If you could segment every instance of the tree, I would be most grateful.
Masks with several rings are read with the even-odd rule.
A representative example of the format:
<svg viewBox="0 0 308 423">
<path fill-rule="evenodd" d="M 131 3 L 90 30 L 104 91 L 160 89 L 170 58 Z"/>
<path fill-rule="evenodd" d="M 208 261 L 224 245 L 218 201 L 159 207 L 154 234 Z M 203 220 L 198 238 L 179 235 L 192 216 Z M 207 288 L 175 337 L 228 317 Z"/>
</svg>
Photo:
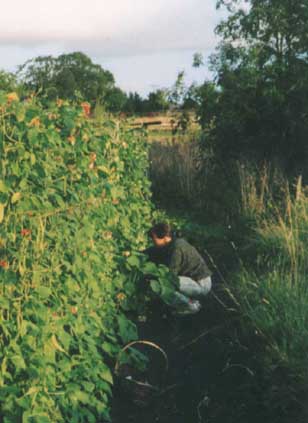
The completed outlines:
<svg viewBox="0 0 308 423">
<path fill-rule="evenodd" d="M 143 113 L 146 112 L 146 107 L 145 102 L 140 95 L 136 92 L 132 93 L 133 92 L 130 92 L 127 99 L 126 103 L 124 107 L 124 111 L 131 114 L 139 113 Z"/>
<path fill-rule="evenodd" d="M 203 128 L 208 128 L 212 124 L 210 133 L 215 152 L 222 158 L 238 158 L 243 156 L 252 160 L 277 160 L 288 173 L 303 171 L 308 158 L 307 140 L 308 134 L 308 104 L 306 100 L 308 93 L 308 0 L 248 0 L 244 2 L 237 0 L 219 0 L 218 7 L 226 6 L 230 13 L 228 18 L 217 27 L 217 33 L 223 38 L 217 52 L 211 59 L 211 64 L 216 76 L 217 85 L 215 99 L 208 111 L 205 98 L 200 113 Z M 210 95 L 207 89 L 206 95 Z M 215 122 L 213 126 L 213 115 Z"/>
<path fill-rule="evenodd" d="M 125 106 L 127 102 L 127 97 L 126 93 L 119 88 L 115 87 L 108 91 L 108 92 L 105 99 L 105 103 L 107 104 L 107 108 L 109 112 L 115 113 L 120 112 L 125 110 Z"/>
<path fill-rule="evenodd" d="M 176 81 L 171 89 L 170 88 L 168 101 L 176 107 L 180 107 L 182 105 L 186 92 L 185 77 L 185 73 L 186 72 L 182 71 L 178 73 L 178 75 Z"/>
<path fill-rule="evenodd" d="M 203 100 L 203 91 L 202 89 L 203 85 L 200 86 L 195 83 L 192 83 L 186 90 L 185 95 L 183 99 L 182 108 L 185 110 L 194 110 L 198 109 L 201 105 Z"/>
<path fill-rule="evenodd" d="M 78 91 L 79 87 L 77 84 L 75 76 L 72 70 L 66 67 L 61 68 L 56 74 L 53 79 L 53 84 L 51 84 L 53 89 L 56 89 L 57 92 L 59 97 L 73 99 L 77 89 Z"/>
<path fill-rule="evenodd" d="M 204 66 L 204 61 L 202 53 L 200 53 L 196 52 L 193 56 L 193 67 L 197 68 L 202 66 L 203 64 Z"/>
<path fill-rule="evenodd" d="M 94 64 L 88 56 L 80 52 L 76 52 L 68 54 L 63 54 L 57 57 L 49 56 L 40 56 L 30 60 L 18 68 L 18 76 L 28 89 L 42 95 L 54 97 L 56 92 L 58 97 L 62 98 L 73 99 L 80 95 L 84 99 L 93 103 L 99 102 L 104 103 L 112 91 L 115 87 L 115 81 L 111 72 L 103 69 L 100 65 Z"/>
<path fill-rule="evenodd" d="M 92 102 L 100 101 L 102 104 L 110 90 L 112 90 L 115 86 L 115 81 L 111 72 L 103 69 L 100 65 L 93 63 L 90 58 L 83 53 L 79 52 L 75 52 L 73 53 L 60 55 L 56 60 L 56 73 L 61 75 L 61 72 L 67 79 L 68 71 L 71 75 L 70 82 L 73 86 L 74 83 L 83 98 Z M 60 88 L 61 86 L 61 78 L 60 80 Z M 64 70 L 67 73 L 63 73 Z"/>
<path fill-rule="evenodd" d="M 167 110 L 169 106 L 168 95 L 167 91 L 163 89 L 159 89 L 157 90 L 149 93 L 147 101 L 147 105 L 146 107 L 149 112 L 162 112 Z"/>
<path fill-rule="evenodd" d="M 23 64 L 18 67 L 17 76 L 28 90 L 36 92 L 44 92 L 50 88 L 54 85 L 55 69 L 56 59 L 51 56 L 40 56 L 27 61 Z"/>
</svg>

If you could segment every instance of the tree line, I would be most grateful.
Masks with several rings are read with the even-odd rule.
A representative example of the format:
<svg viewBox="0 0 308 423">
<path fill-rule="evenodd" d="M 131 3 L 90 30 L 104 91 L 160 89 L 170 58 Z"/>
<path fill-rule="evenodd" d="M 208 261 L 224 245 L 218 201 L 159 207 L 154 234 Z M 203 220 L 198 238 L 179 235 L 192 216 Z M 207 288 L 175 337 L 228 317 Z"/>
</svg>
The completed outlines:
<svg viewBox="0 0 308 423">
<path fill-rule="evenodd" d="M 183 86 L 183 75 L 179 77 L 175 86 L 170 89 L 158 89 L 150 92 L 145 99 L 137 92 L 125 92 L 117 86 L 114 76 L 110 71 L 103 69 L 101 65 L 93 63 L 90 57 L 80 51 L 67 54 L 62 54 L 57 57 L 49 56 L 39 56 L 29 60 L 19 66 L 15 73 L 0 71 L 0 89 L 7 91 L 18 91 L 21 95 L 28 96 L 30 92 L 40 97 L 42 101 L 50 101 L 58 98 L 72 100 L 84 100 L 90 102 L 92 106 L 101 105 L 109 112 L 114 113 L 122 112 L 133 114 L 142 114 L 152 112 L 163 112 L 172 107 L 181 107 L 184 100 Z M 189 104 L 189 93 L 187 89 L 185 99 L 187 107 Z"/>
</svg>

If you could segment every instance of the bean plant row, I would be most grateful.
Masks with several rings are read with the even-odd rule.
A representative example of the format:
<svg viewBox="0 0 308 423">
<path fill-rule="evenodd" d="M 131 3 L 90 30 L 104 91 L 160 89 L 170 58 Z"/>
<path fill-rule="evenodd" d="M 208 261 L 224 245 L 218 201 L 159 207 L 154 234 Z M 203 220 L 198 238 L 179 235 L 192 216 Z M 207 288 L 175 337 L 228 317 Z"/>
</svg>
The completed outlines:
<svg viewBox="0 0 308 423">
<path fill-rule="evenodd" d="M 153 209 L 150 199 L 150 184 L 147 178 L 148 160 L 146 144 L 141 134 L 125 130 L 113 121 L 96 121 L 90 118 L 88 104 L 73 105 L 59 100 L 44 107 L 34 98 L 19 100 L 17 94 L 0 92 L 0 417 L 4 423 L 91 422 L 108 421 L 113 381 L 112 368 L 119 352 L 125 343 L 137 338 L 136 326 L 127 317 L 128 313 L 143 313 L 150 295 L 159 294 L 167 301 L 172 291 L 172 283 L 165 269 L 148 263 L 140 252 L 146 245 L 146 232 L 151 223 Z"/>
</svg>

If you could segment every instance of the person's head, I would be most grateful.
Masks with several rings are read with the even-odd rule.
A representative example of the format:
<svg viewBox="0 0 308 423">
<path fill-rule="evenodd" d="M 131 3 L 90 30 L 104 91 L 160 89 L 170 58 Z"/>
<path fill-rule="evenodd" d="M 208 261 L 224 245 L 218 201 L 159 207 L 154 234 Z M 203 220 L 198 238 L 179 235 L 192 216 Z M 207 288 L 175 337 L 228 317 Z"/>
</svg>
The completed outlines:
<svg viewBox="0 0 308 423">
<path fill-rule="evenodd" d="M 149 232 L 150 237 L 151 237 L 153 242 L 156 247 L 163 247 L 169 244 L 172 240 L 172 230 L 170 225 L 166 223 L 158 223 L 153 226 Z"/>
</svg>

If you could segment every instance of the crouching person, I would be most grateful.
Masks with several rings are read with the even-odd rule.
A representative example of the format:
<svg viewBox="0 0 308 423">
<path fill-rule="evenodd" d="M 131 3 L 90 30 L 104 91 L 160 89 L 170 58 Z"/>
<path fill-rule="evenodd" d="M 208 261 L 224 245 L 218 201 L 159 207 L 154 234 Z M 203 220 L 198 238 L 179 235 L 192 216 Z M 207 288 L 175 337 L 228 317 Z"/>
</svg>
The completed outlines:
<svg viewBox="0 0 308 423">
<path fill-rule="evenodd" d="M 178 314 L 196 314 L 201 308 L 200 300 L 207 296 L 210 291 L 212 286 L 211 273 L 204 260 L 197 250 L 183 238 L 175 236 L 169 224 L 164 223 L 157 223 L 149 232 L 151 238 L 154 244 L 154 246 L 145 251 L 153 263 L 166 265 L 175 275 L 179 277 L 179 292 L 175 293 L 174 301 L 172 305 L 176 308 Z"/>
</svg>

